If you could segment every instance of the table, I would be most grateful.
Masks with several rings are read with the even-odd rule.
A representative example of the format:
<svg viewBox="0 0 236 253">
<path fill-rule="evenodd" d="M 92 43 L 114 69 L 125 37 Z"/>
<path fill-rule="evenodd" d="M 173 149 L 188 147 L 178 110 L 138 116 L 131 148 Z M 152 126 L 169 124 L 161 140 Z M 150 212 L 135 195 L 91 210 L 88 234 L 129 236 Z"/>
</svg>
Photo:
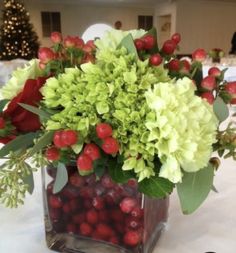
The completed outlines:
<svg viewBox="0 0 236 253">
<path fill-rule="evenodd" d="M 171 198 L 168 224 L 166 230 L 163 234 L 154 252 L 155 253 L 203 253 L 207 252 L 224 253 L 236 253 L 236 184 L 236 163 L 230 159 L 224 161 L 215 178 L 215 186 L 220 193 L 211 192 L 207 200 L 200 209 L 190 216 L 186 216 L 181 213 L 176 193 L 172 194 Z M 43 214 L 41 190 L 41 181 L 40 172 L 35 173 L 35 179 L 36 186 L 33 195 L 26 198 L 25 205 L 13 210 L 7 209 L 0 207 L 0 252 L 5 253 L 9 252 L 14 253 L 52 253 L 46 247 L 44 236 Z"/>
</svg>

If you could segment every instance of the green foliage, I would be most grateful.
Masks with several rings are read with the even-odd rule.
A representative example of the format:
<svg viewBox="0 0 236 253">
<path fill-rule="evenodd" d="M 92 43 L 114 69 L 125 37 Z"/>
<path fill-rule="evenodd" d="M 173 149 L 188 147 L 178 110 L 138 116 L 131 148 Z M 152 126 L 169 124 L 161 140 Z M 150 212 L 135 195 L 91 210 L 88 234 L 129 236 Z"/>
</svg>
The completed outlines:
<svg viewBox="0 0 236 253">
<path fill-rule="evenodd" d="M 53 186 L 53 194 L 55 194 L 61 191 L 67 183 L 68 181 L 68 175 L 67 170 L 64 164 L 60 163 L 58 163 L 57 170 L 56 168 L 57 172 L 55 182 Z"/>
<path fill-rule="evenodd" d="M 209 193 L 213 186 L 214 169 L 212 165 L 210 163 L 206 168 L 199 170 L 201 171 L 190 173 L 184 173 L 183 180 L 182 178 L 182 183 L 177 184 L 177 190 L 179 197 L 183 213 L 186 214 L 190 214 L 194 212 L 203 202 L 207 197 Z"/>
<path fill-rule="evenodd" d="M 221 97 L 218 96 L 214 102 L 213 104 L 213 108 L 214 112 L 219 120 L 221 122 L 222 122 L 228 118 L 229 114 L 229 110 L 227 106 Z"/>
<path fill-rule="evenodd" d="M 174 185 L 173 183 L 168 180 L 167 179 L 156 176 L 154 176 L 147 179 L 145 179 L 140 182 L 139 183 L 139 188 L 138 186 L 139 191 L 151 197 L 162 198 L 166 197 L 173 191 Z"/>
<path fill-rule="evenodd" d="M 4 100 L 0 100 L 0 112 L 2 112 L 4 108 L 9 101 L 8 99 L 2 99 Z"/>
<path fill-rule="evenodd" d="M 129 34 L 120 42 L 120 46 L 119 44 L 118 49 L 122 47 L 125 47 L 126 48 L 128 53 L 133 54 L 137 57 L 138 57 L 138 54 L 135 46 L 134 43 L 133 39 L 131 34 Z"/>
</svg>

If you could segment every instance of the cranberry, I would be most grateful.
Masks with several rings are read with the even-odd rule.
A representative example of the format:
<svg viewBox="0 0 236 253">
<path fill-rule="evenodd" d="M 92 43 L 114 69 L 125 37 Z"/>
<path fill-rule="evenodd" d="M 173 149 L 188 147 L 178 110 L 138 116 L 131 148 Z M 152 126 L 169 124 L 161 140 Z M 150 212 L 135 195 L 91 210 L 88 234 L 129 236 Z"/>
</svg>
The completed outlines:
<svg viewBox="0 0 236 253">
<path fill-rule="evenodd" d="M 96 130 L 96 131 L 98 138 L 103 139 L 112 135 L 112 130 L 113 132 L 111 125 L 110 125 L 106 123 L 99 123 L 98 125 L 97 123 Z"/>
<path fill-rule="evenodd" d="M 61 208 L 63 204 L 61 198 L 59 196 L 51 195 L 49 198 L 49 203 L 50 207 L 55 208 Z"/>
<path fill-rule="evenodd" d="M 84 207 L 87 209 L 91 209 L 93 207 L 91 199 L 85 199 L 83 205 L 84 203 Z"/>
<path fill-rule="evenodd" d="M 62 208 L 64 213 L 69 214 L 71 212 L 71 208 L 69 204 L 70 203 L 65 203 L 67 204 L 64 204 Z"/>
<path fill-rule="evenodd" d="M 110 214 L 110 212 L 106 210 L 99 210 L 98 214 L 99 220 L 99 221 L 103 222 L 107 222 Z"/>
<path fill-rule="evenodd" d="M 136 206 L 136 208 L 135 206 L 131 212 L 131 216 L 138 218 L 139 218 L 143 217 L 144 213 L 144 210 L 142 209 L 138 206 Z"/>
<path fill-rule="evenodd" d="M 82 198 L 87 198 L 85 199 L 92 198 L 94 194 L 93 189 L 87 186 L 86 186 L 82 188 L 81 188 L 79 193 Z"/>
<path fill-rule="evenodd" d="M 85 212 L 80 212 L 82 213 L 79 213 L 73 216 L 72 219 L 75 224 L 80 224 L 86 220 L 86 217 Z"/>
<path fill-rule="evenodd" d="M 98 221 L 98 213 L 95 209 L 91 209 L 87 211 L 86 215 L 86 219 L 89 224 L 96 224 Z"/>
<path fill-rule="evenodd" d="M 140 241 L 141 241 L 141 237 L 139 233 L 136 231 L 127 231 L 124 236 L 123 240 L 126 245 L 133 247 L 137 246 Z"/>
<path fill-rule="evenodd" d="M 140 220 L 139 219 L 134 217 L 128 216 L 126 219 L 126 226 L 130 229 L 136 229 L 141 226 Z"/>
<path fill-rule="evenodd" d="M 101 183 L 103 187 L 104 186 L 106 188 L 113 188 L 114 187 L 114 183 L 109 175 L 103 175 L 101 179 Z"/>
<path fill-rule="evenodd" d="M 85 145 L 83 153 L 89 156 L 93 161 L 99 159 L 101 157 L 99 147 L 93 143 L 90 143 Z"/>
<path fill-rule="evenodd" d="M 68 233 L 76 233 L 77 230 L 76 225 L 75 225 L 71 223 L 69 223 L 68 225 L 67 223 L 66 230 Z"/>
<path fill-rule="evenodd" d="M 92 203 L 93 207 L 98 210 L 100 210 L 104 208 L 104 199 L 101 197 L 97 196 L 93 198 Z"/>
<path fill-rule="evenodd" d="M 69 205 L 72 212 L 74 212 L 79 209 L 81 208 L 81 203 L 79 202 L 80 200 L 76 198 L 77 199 L 73 199 L 69 201 Z"/>
<path fill-rule="evenodd" d="M 123 199 L 120 203 L 120 208 L 122 212 L 126 213 L 130 213 L 133 209 L 138 204 L 136 199 L 135 198 L 127 197 Z"/>
<path fill-rule="evenodd" d="M 107 154 L 116 154 L 119 150 L 119 144 L 117 140 L 112 137 L 108 137 L 104 139 L 102 146 L 103 151 Z"/>
<path fill-rule="evenodd" d="M 63 196 L 70 199 L 77 198 L 78 198 L 79 194 L 80 196 L 80 191 L 77 190 L 79 189 L 70 185 L 66 185 L 63 189 L 61 193 L 62 193 Z"/>
<path fill-rule="evenodd" d="M 97 234 L 101 236 L 102 238 L 106 239 L 108 238 L 114 233 L 110 226 L 106 225 L 108 224 L 103 223 L 99 223 L 98 225 L 97 223 L 96 230 Z"/>
<path fill-rule="evenodd" d="M 91 225 L 85 222 L 84 222 L 80 224 L 80 231 L 81 235 L 88 236 L 92 234 L 93 229 Z"/>
<path fill-rule="evenodd" d="M 81 187 L 85 184 L 85 180 L 84 177 L 81 176 L 77 173 L 79 172 L 77 172 L 73 174 L 69 177 L 69 181 L 71 185 L 77 187 Z"/>
<path fill-rule="evenodd" d="M 49 214 L 50 218 L 54 221 L 56 221 L 60 219 L 61 215 L 61 213 L 60 209 L 56 208 L 57 209 L 52 208 L 51 210 L 50 208 Z"/>
<path fill-rule="evenodd" d="M 119 240 L 118 236 L 115 235 L 109 238 L 109 242 L 117 245 L 119 244 Z"/>
<path fill-rule="evenodd" d="M 110 211 L 110 218 L 114 221 L 120 223 L 124 222 L 124 213 L 120 212 L 122 211 L 118 209 L 114 209 Z"/>
</svg>

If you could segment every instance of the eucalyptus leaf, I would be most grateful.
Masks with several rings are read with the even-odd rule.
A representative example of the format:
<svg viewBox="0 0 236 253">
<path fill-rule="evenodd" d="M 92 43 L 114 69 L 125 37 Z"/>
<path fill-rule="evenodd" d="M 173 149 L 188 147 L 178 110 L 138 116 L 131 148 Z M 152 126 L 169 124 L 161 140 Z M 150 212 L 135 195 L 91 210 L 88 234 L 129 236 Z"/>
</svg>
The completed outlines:
<svg viewBox="0 0 236 253">
<path fill-rule="evenodd" d="M 154 176 L 147 179 L 145 179 L 140 182 L 139 183 L 139 191 L 142 192 L 150 197 L 163 198 L 167 196 L 173 191 L 174 185 L 173 183 L 168 180 L 167 179 L 156 176 Z"/>
<path fill-rule="evenodd" d="M 118 47 L 118 48 L 125 47 L 127 49 L 128 53 L 133 54 L 135 54 L 136 57 L 138 57 L 138 54 L 134 43 L 133 38 L 131 34 L 128 34 L 127 36 L 123 38 Z"/>
<path fill-rule="evenodd" d="M 55 182 L 53 186 L 53 194 L 55 194 L 61 191 L 67 183 L 68 181 L 68 175 L 67 170 L 65 165 L 61 163 L 58 163 L 57 170 L 57 172 Z"/>
<path fill-rule="evenodd" d="M 2 99 L 4 100 L 0 100 L 0 112 L 2 112 L 6 105 L 9 101 L 8 99 Z"/>
<path fill-rule="evenodd" d="M 50 118 L 50 114 L 49 113 L 38 108 L 37 107 L 22 103 L 18 103 L 20 106 L 29 111 L 37 115 L 42 119 L 44 120 L 48 120 Z"/>
<path fill-rule="evenodd" d="M 218 191 L 214 185 L 213 184 L 211 190 L 215 192 L 216 193 L 218 193 Z"/>
<path fill-rule="evenodd" d="M 214 112 L 219 120 L 221 122 L 222 122 L 228 118 L 229 114 L 229 110 L 227 106 L 221 97 L 218 96 L 214 102 L 213 104 L 213 108 Z"/>
<path fill-rule="evenodd" d="M 21 135 L 17 137 L 16 138 L 5 145 L 0 149 L 0 158 L 2 158 L 7 155 L 12 151 L 13 152 L 31 147 L 34 143 L 34 139 L 38 137 L 40 133 L 41 132 L 32 132 L 30 133 L 26 133 L 28 134 Z"/>
<path fill-rule="evenodd" d="M 34 187 L 34 181 L 33 174 L 32 170 L 29 171 L 30 173 L 26 175 L 23 179 L 24 183 L 28 185 L 28 187 L 27 191 L 31 194 L 33 193 Z"/>
<path fill-rule="evenodd" d="M 207 167 L 196 172 L 192 173 L 184 173 L 184 175 L 182 179 L 182 183 L 177 184 L 177 190 L 181 205 L 182 210 L 184 214 L 190 214 L 194 212 L 203 202 L 207 197 L 209 193 L 213 186 L 214 169 L 212 165 L 210 163 Z"/>
<path fill-rule="evenodd" d="M 30 151 L 28 155 L 31 156 L 38 152 L 51 143 L 53 139 L 54 133 L 54 131 L 48 131 L 50 132 L 46 132 L 42 137 L 40 137 L 38 141 L 33 147 Z"/>
</svg>

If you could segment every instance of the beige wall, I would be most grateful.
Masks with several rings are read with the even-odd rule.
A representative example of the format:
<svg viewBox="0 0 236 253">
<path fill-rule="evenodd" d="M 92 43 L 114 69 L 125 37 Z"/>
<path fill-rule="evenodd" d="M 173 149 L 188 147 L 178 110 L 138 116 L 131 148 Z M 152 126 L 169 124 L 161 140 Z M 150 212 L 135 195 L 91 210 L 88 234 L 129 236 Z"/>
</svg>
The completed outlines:
<svg viewBox="0 0 236 253">
<path fill-rule="evenodd" d="M 216 47 L 222 48 L 228 54 L 231 45 L 230 42 L 234 31 L 236 31 L 236 2 L 218 1 L 210 0 L 212 1 L 194 0 L 179 0 L 177 7 L 176 27 L 176 31 L 180 32 L 182 36 L 182 41 L 180 45 L 181 53 L 191 53 L 195 49 L 201 47 L 207 50 Z"/>
<path fill-rule="evenodd" d="M 41 41 L 42 45 L 49 45 L 49 39 L 42 37 L 41 19 L 40 15 L 41 11 L 57 11 L 61 12 L 61 17 L 62 33 L 65 35 L 76 35 L 81 36 L 87 27 L 95 23 L 104 23 L 113 26 L 116 20 L 121 20 L 123 25 L 122 29 L 128 30 L 137 28 L 138 24 L 138 15 L 154 15 L 154 9 L 152 8 L 116 7 L 85 6 L 65 4 L 64 5 L 46 4 L 35 3 L 31 0 L 25 0 L 25 5 L 27 9 L 30 13 L 31 19 L 36 29 Z"/>
</svg>

